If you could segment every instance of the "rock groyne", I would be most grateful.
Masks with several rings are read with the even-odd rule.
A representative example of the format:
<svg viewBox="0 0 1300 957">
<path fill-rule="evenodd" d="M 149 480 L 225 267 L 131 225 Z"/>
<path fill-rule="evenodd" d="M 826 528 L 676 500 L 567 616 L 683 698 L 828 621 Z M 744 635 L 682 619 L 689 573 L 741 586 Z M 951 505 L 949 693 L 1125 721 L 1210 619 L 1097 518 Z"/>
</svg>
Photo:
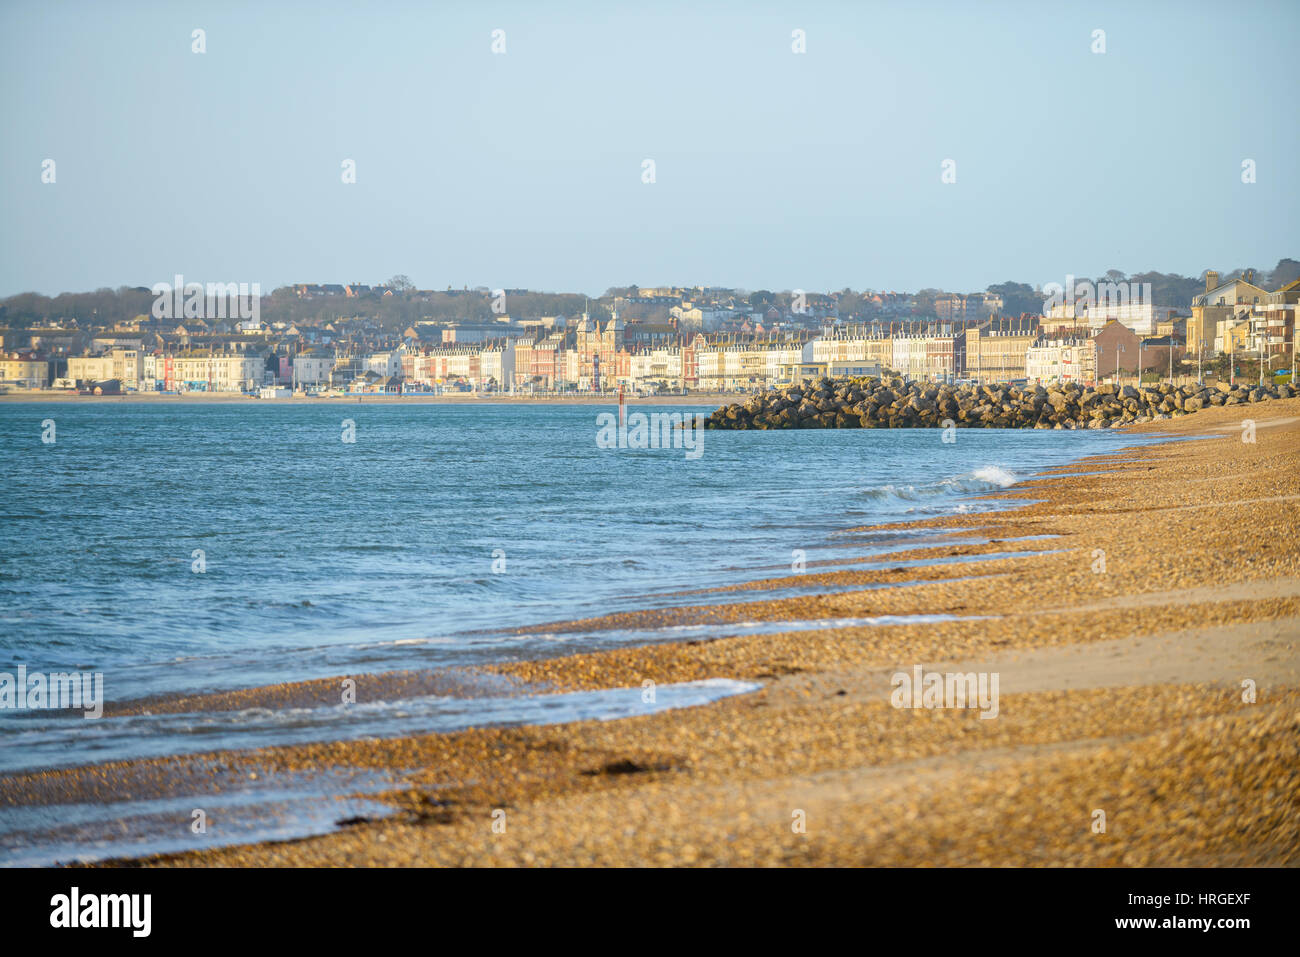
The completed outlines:
<svg viewBox="0 0 1300 957">
<path fill-rule="evenodd" d="M 1103 384 L 1092 388 L 1071 384 L 1060 386 L 958 385 L 871 378 L 824 378 L 758 393 L 743 402 L 721 406 L 707 418 L 706 429 L 867 428 L 1031 428 L 1062 429 L 1107 428 L 1186 415 L 1208 406 L 1241 405 L 1298 394 L 1290 385 L 1232 386 L 1228 384 L 1172 386 L 1166 383 L 1140 387 Z"/>
</svg>

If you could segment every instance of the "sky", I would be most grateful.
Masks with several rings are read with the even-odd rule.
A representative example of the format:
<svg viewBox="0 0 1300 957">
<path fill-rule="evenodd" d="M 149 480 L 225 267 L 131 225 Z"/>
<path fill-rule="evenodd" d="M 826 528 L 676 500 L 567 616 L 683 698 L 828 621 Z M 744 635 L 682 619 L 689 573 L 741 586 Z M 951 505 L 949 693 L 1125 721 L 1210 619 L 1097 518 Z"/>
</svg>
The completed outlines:
<svg viewBox="0 0 1300 957">
<path fill-rule="evenodd" d="M 845 2 L 357 3 L 0 0 L 0 296 L 186 281 L 259 283 L 264 291 L 292 282 L 381 282 L 404 273 L 420 288 L 526 288 L 598 295 L 610 286 L 701 285 L 775 289 L 977 290 L 1008 279 L 1038 284 L 1117 269 L 1195 274 L 1300 257 L 1300 124 L 1296 117 L 1300 2 Z M 355 182 L 343 182 L 346 160 L 355 163 Z M 206 52 L 193 52 L 201 28 Z"/>
</svg>

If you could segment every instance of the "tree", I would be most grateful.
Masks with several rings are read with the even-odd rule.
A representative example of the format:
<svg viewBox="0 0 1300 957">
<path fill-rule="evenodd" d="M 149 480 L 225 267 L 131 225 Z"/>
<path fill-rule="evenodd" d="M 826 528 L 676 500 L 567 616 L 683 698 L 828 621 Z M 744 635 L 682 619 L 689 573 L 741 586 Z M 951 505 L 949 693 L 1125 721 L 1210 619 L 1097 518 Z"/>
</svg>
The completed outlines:
<svg viewBox="0 0 1300 957">
<path fill-rule="evenodd" d="M 1140 284 L 1151 283 L 1151 298 L 1156 306 L 1174 308 L 1188 308 L 1195 296 L 1205 291 L 1205 279 L 1203 274 L 1198 278 L 1186 277 L 1176 274 L 1164 274 L 1157 272 L 1146 272 L 1131 275 L 1128 281 Z"/>
<path fill-rule="evenodd" d="M 1044 307 L 1044 296 L 1030 285 L 1011 281 L 988 286 L 987 291 L 997 294 L 1003 299 L 1002 315 L 1016 317 L 1025 313 L 1040 314 Z"/>
<path fill-rule="evenodd" d="M 922 317 L 933 317 L 937 316 L 935 305 L 935 297 L 941 291 L 933 288 L 927 288 L 919 291 L 913 299 L 913 316 Z"/>
<path fill-rule="evenodd" d="M 1274 288 L 1280 288 L 1300 278 L 1300 261 L 1288 258 L 1284 258 L 1279 261 L 1270 276 L 1269 284 Z"/>
<path fill-rule="evenodd" d="M 863 297 L 847 287 L 839 293 L 836 305 L 839 315 L 842 319 L 851 316 L 860 315 L 863 309 Z"/>
<path fill-rule="evenodd" d="M 398 293 L 403 293 L 411 291 L 415 288 L 409 277 L 403 274 L 397 274 L 388 280 L 386 285 Z"/>
</svg>

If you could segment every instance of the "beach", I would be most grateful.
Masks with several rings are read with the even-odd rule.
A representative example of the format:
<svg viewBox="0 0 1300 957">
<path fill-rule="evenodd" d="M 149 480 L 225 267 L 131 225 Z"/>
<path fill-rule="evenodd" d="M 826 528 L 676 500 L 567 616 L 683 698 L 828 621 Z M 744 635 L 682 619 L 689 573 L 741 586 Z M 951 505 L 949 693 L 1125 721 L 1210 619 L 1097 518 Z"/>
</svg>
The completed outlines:
<svg viewBox="0 0 1300 957">
<path fill-rule="evenodd" d="M 443 683 L 492 677 L 511 687 L 557 693 L 650 688 L 722 678 L 758 687 L 705 704 L 632 717 L 170 756 L 0 776 L 0 806 L 20 807 L 142 798 L 189 798 L 305 775 L 331 775 L 337 797 L 357 797 L 345 781 L 361 779 L 382 813 L 354 816 L 328 833 L 282 843 L 267 841 L 135 859 L 151 866 L 725 866 L 742 865 L 1039 866 L 1294 865 L 1300 857 L 1300 569 L 1295 538 L 1300 509 L 1300 399 L 1285 399 L 1131 427 L 1124 433 L 1172 440 L 1088 458 L 993 493 L 1004 509 L 935 516 L 861 530 L 870 534 L 924 533 L 914 545 L 858 571 L 848 562 L 700 592 L 711 601 L 543 626 L 549 631 L 699 625 L 690 639 L 491 664 L 462 674 L 381 673 L 357 679 L 358 699 L 428 692 Z M 115 717 L 146 711 L 310 707 L 337 699 L 336 681 L 325 679 L 128 704 Z M 925 672 L 997 675 L 996 714 L 973 707 L 895 707 L 892 691 L 919 666 Z M 797 583 L 805 593 L 765 599 Z M 970 558 L 926 566 L 926 559 Z"/>
</svg>

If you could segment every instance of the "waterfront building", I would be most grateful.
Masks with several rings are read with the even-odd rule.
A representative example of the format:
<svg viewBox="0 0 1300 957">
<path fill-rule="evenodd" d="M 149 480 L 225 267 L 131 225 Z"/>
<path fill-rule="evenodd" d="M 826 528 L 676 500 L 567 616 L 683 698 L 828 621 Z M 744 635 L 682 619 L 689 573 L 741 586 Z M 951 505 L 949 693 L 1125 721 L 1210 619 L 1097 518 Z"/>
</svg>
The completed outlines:
<svg viewBox="0 0 1300 957">
<path fill-rule="evenodd" d="M 1121 376 L 1130 376 L 1135 374 L 1139 364 L 1139 355 L 1142 338 L 1131 329 L 1117 321 L 1111 321 L 1099 332 L 1091 338 L 1095 348 L 1096 374 L 1098 381 L 1113 379 L 1117 372 Z"/>
<path fill-rule="evenodd" d="M 814 362 L 812 343 L 806 336 L 758 339 L 727 337 L 712 341 L 700 336 L 693 341 L 694 361 L 698 387 L 708 391 L 723 391 L 764 389 L 791 380 L 789 369 L 794 364 Z"/>
<path fill-rule="evenodd" d="M 820 363 L 845 362 L 854 362 L 892 368 L 893 356 L 892 338 L 886 336 L 870 334 L 865 327 L 842 327 L 836 326 L 812 341 L 813 348 L 812 361 Z"/>
<path fill-rule="evenodd" d="M 112 361 L 109 355 L 89 355 L 87 356 L 72 356 L 68 358 L 67 373 L 67 378 L 79 384 L 106 380 L 112 378 Z"/>
<path fill-rule="evenodd" d="M 1208 356 L 1225 351 L 1230 339 L 1222 333 L 1234 326 L 1266 303 L 1269 293 L 1253 283 L 1253 275 L 1251 271 L 1236 279 L 1220 282 L 1217 271 L 1207 271 L 1205 281 L 1206 291 L 1192 299 L 1192 317 L 1187 323 L 1187 349 L 1190 354 Z"/>
<path fill-rule="evenodd" d="M 957 373 L 959 377 L 969 378 L 982 383 L 1010 382 L 1024 377 L 1027 352 L 1037 337 L 1036 329 L 1032 331 L 993 329 L 988 324 L 964 330 L 964 367 Z"/>
<path fill-rule="evenodd" d="M 516 341 L 512 339 L 504 339 L 489 344 L 479 353 L 479 363 L 478 378 L 470 383 L 477 389 L 494 389 L 500 391 L 508 391 L 512 389 L 515 378 L 517 356 L 516 349 Z"/>
<path fill-rule="evenodd" d="M 373 372 L 386 379 L 402 373 L 402 354 L 397 350 L 373 353 L 364 357 L 361 363 L 361 372 Z"/>
<path fill-rule="evenodd" d="M 1062 385 L 1069 384 L 1092 385 L 1096 383 L 1097 361 L 1097 350 L 1095 341 L 1085 338 L 1060 340 L 1038 340 L 1027 349 L 1024 376 L 1029 384 L 1044 385 L 1055 384 Z"/>
<path fill-rule="evenodd" d="M 265 364 L 263 357 L 257 354 L 198 351 L 172 356 L 169 364 L 165 363 L 166 387 L 170 390 L 189 392 L 199 391 L 216 392 L 249 392 L 261 387 L 264 378 Z"/>
<path fill-rule="evenodd" d="M 7 356 L 0 356 L 0 384 L 11 385 L 26 389 L 34 389 L 45 388 L 49 383 L 49 362 L 32 356 L 15 353 Z"/>
<path fill-rule="evenodd" d="M 152 392 L 161 390 L 165 384 L 166 356 L 161 352 L 145 352 L 141 358 L 141 369 L 139 386 L 140 390 Z"/>
<path fill-rule="evenodd" d="M 74 356 L 68 358 L 67 377 L 79 383 L 85 383 L 115 379 L 119 381 L 124 391 L 140 389 L 143 373 L 143 355 L 137 348 L 114 348 L 100 355 Z"/>
<path fill-rule="evenodd" d="M 297 355 L 292 359 L 293 381 L 299 386 L 318 386 L 328 384 L 336 361 L 333 353 L 322 350 L 312 350 Z"/>
<path fill-rule="evenodd" d="M 1263 322 L 1259 334 L 1264 337 L 1264 350 L 1266 362 L 1270 368 L 1284 367 L 1295 362 L 1295 340 L 1297 313 L 1300 308 L 1300 278 L 1268 294 L 1263 311 Z"/>
<path fill-rule="evenodd" d="M 428 385 L 449 386 L 463 386 L 469 388 L 477 388 L 481 381 L 481 354 L 478 348 L 472 345 L 449 344 L 428 350 L 419 369 L 416 379 Z"/>
<path fill-rule="evenodd" d="M 510 387 L 513 389 L 529 385 L 532 374 L 532 358 L 535 339 L 523 338 L 515 341 L 515 359 L 513 380 Z"/>
<path fill-rule="evenodd" d="M 797 380 L 788 372 L 792 366 L 815 361 L 814 352 L 814 340 L 795 338 L 790 340 L 782 340 L 772 343 L 766 351 L 765 362 L 764 386 L 770 387 Z"/>
<path fill-rule="evenodd" d="M 1252 316 L 1248 312 L 1236 317 L 1222 318 L 1217 324 L 1212 345 L 1212 352 L 1230 355 L 1236 355 L 1258 351 L 1252 336 Z"/>
<path fill-rule="evenodd" d="M 564 347 L 567 336 L 563 331 L 553 333 L 542 340 L 535 343 L 532 349 L 530 359 L 531 363 L 530 378 L 536 388 L 547 390 L 560 389 L 561 380 L 566 368 L 565 351 Z"/>
</svg>

